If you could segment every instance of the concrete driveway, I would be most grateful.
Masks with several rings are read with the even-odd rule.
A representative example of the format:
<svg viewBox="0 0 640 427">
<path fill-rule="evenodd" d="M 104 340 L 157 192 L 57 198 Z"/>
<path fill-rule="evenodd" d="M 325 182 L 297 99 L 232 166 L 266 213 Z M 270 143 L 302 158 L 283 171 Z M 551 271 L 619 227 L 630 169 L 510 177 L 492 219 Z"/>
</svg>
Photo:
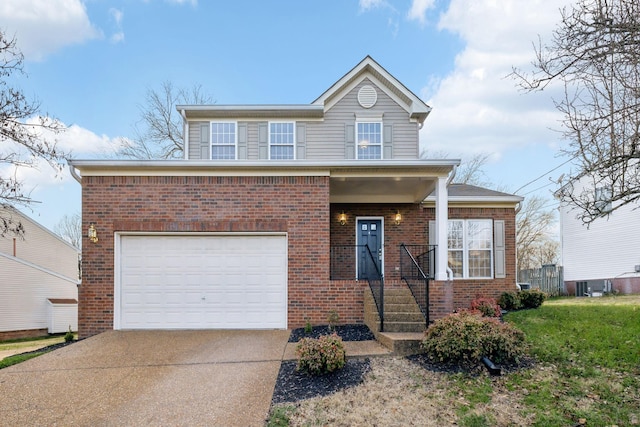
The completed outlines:
<svg viewBox="0 0 640 427">
<path fill-rule="evenodd" d="M 78 425 L 107 426 L 116 425 L 263 426 L 290 331 L 110 331 L 0 371 L 0 425 Z"/>
</svg>

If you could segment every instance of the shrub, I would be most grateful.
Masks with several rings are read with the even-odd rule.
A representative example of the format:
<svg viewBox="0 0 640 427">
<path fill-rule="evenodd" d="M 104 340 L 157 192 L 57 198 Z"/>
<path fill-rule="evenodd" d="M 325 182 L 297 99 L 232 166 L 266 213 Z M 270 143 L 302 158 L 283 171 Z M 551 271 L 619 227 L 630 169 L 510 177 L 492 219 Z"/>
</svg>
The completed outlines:
<svg viewBox="0 0 640 427">
<path fill-rule="evenodd" d="M 344 367 L 346 359 L 344 345 L 342 340 L 336 333 L 329 335 L 324 335 L 317 339 L 313 338 L 304 338 L 299 341 L 296 349 L 296 353 L 298 357 L 297 370 L 306 372 L 312 375 L 320 375 L 325 373 L 329 373 Z"/>
<path fill-rule="evenodd" d="M 455 313 L 437 321 L 427 330 L 422 344 L 428 357 L 437 362 L 466 365 L 476 364 L 484 355 L 496 363 L 510 363 L 517 362 L 521 356 L 525 354 L 526 348 L 524 333 L 508 323 L 502 323 L 498 319 L 485 317 L 466 311 L 468 312 Z"/>
<path fill-rule="evenodd" d="M 471 302 L 470 310 L 477 311 L 481 313 L 485 317 L 500 317 L 501 313 L 501 309 L 494 298 L 482 297 L 478 297 Z"/>
<path fill-rule="evenodd" d="M 517 310 L 521 307 L 521 303 L 519 295 L 517 292 L 503 292 L 498 299 L 498 303 L 501 308 L 505 310 Z"/>
<path fill-rule="evenodd" d="M 531 290 L 521 291 L 519 295 L 522 307 L 525 308 L 537 308 L 541 306 L 547 296 L 544 292 L 536 289 Z"/>
<path fill-rule="evenodd" d="M 74 335 L 72 331 L 70 325 L 69 328 L 64 337 L 65 342 L 70 342 L 74 340 Z"/>
</svg>

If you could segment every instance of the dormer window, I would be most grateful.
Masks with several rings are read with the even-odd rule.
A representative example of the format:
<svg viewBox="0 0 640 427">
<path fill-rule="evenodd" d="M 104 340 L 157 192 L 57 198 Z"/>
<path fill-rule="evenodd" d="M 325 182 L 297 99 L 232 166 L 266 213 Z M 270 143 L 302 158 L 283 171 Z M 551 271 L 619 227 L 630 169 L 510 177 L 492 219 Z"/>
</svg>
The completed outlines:
<svg viewBox="0 0 640 427">
<path fill-rule="evenodd" d="M 293 122 L 269 122 L 269 158 L 272 160 L 290 160 L 294 159 L 295 123 Z"/>
<path fill-rule="evenodd" d="M 236 158 L 237 135 L 235 122 L 211 122 L 211 160 L 235 160 Z"/>
<path fill-rule="evenodd" d="M 358 160 L 375 160 L 382 159 L 382 122 L 356 122 L 356 155 Z"/>
</svg>

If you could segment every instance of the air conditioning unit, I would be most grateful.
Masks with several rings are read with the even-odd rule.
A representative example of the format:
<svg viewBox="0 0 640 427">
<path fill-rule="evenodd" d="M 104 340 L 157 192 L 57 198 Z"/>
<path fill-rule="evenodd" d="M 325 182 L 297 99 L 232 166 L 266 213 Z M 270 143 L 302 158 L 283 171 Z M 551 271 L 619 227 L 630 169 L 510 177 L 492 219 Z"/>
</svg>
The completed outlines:
<svg viewBox="0 0 640 427">
<path fill-rule="evenodd" d="M 635 266 L 635 272 L 636 272 L 640 273 L 640 264 L 636 265 Z"/>
</svg>

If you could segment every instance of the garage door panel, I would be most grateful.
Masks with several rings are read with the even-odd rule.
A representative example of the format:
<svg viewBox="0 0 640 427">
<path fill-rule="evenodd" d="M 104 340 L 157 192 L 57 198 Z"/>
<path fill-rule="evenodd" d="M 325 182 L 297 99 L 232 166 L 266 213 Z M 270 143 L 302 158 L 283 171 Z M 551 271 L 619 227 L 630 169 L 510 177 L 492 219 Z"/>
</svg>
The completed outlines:
<svg viewBox="0 0 640 427">
<path fill-rule="evenodd" d="M 286 328 L 286 291 L 287 281 L 286 236 L 263 235 L 221 236 L 122 236 L 120 242 L 120 308 L 119 312 L 120 329 L 238 328 Z"/>
</svg>

